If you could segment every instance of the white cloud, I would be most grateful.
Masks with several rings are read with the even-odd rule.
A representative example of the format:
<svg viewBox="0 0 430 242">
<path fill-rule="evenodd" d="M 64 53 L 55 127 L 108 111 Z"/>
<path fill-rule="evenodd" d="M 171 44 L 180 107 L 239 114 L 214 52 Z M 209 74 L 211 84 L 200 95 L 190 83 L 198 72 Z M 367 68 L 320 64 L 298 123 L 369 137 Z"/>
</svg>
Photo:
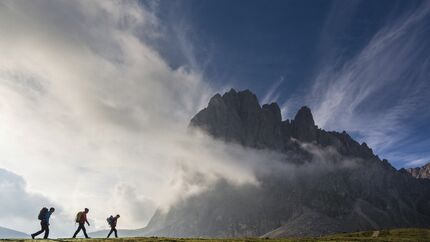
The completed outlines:
<svg viewBox="0 0 430 242">
<path fill-rule="evenodd" d="M 145 226 L 155 205 L 165 207 L 192 192 L 186 184 L 185 177 L 177 168 L 189 167 L 191 173 L 204 173 L 207 179 L 201 185 L 202 189 L 215 178 L 222 177 L 234 183 L 255 182 L 251 168 L 247 168 L 235 163 L 238 157 L 246 155 L 247 151 L 232 149 L 203 135 L 193 135 L 186 130 L 189 120 L 207 101 L 214 91 L 206 85 L 199 70 L 181 67 L 177 69 L 170 68 L 157 52 L 146 44 L 145 38 L 160 38 L 158 21 L 150 11 L 134 1 L 2 1 L 0 5 L 0 95 L 2 99 L 0 106 L 0 166 L 21 174 L 28 183 L 27 189 L 41 194 L 62 207 L 62 217 L 53 223 L 53 233 L 68 237 L 74 232 L 73 219 L 77 211 L 86 207 L 90 208 L 89 218 L 95 220 L 89 231 L 108 227 L 104 220 L 109 214 L 122 213 L 119 228 L 136 228 Z M 27 231 L 35 229 L 29 224 L 19 227 Z M 143 208 L 138 215 L 134 213 L 141 204 Z M 36 214 L 39 208 L 28 207 Z"/>
<path fill-rule="evenodd" d="M 25 181 L 22 177 L 14 173 L 4 169 L 0 169 L 0 193 L 3 194 L 0 209 L 1 216 L 0 221 L 1 226 L 18 230 L 28 234 L 32 233 L 40 229 L 40 225 L 37 217 L 39 212 L 42 207 L 55 207 L 56 211 L 52 216 L 51 221 L 64 221 L 63 211 L 61 207 L 57 204 L 41 194 L 33 192 L 29 190 Z"/>
</svg>

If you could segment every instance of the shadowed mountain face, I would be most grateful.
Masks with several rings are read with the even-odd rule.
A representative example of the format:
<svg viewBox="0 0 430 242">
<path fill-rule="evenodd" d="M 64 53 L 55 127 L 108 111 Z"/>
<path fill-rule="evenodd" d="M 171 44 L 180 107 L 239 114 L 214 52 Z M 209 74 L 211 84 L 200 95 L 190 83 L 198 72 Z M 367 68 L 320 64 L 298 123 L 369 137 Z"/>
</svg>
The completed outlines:
<svg viewBox="0 0 430 242">
<path fill-rule="evenodd" d="M 299 110 L 293 120 L 282 121 L 280 110 L 276 103 L 266 104 L 261 107 L 255 95 L 248 90 L 239 92 L 232 89 L 222 96 L 218 94 L 211 99 L 207 107 L 191 119 L 190 127 L 202 129 L 217 139 L 240 144 L 247 147 L 277 151 L 285 155 L 285 160 L 281 161 L 285 169 L 265 167 L 255 172 L 260 185 L 232 185 L 222 180 L 205 192 L 198 194 L 176 204 L 166 214 L 158 210 L 146 228 L 139 231 L 142 235 L 172 236 L 183 237 L 228 237 L 261 236 L 277 237 L 290 236 L 311 236 L 338 232 L 403 227 L 421 227 L 430 225 L 430 181 L 413 179 L 410 175 L 395 170 L 386 160 L 380 160 L 365 143 L 359 144 L 346 133 L 330 132 L 318 128 L 315 124 L 310 109 L 304 106 Z"/>
<path fill-rule="evenodd" d="M 422 167 L 410 168 L 405 169 L 405 171 L 412 175 L 413 177 L 417 178 L 430 179 L 430 163 L 428 163 Z"/>
</svg>

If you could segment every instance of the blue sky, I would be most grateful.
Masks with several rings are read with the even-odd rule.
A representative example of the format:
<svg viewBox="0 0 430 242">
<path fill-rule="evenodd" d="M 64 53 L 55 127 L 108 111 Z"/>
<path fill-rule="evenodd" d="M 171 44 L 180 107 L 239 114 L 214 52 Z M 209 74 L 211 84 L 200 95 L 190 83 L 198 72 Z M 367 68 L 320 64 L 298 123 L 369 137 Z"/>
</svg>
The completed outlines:
<svg viewBox="0 0 430 242">
<path fill-rule="evenodd" d="M 186 66 L 202 73 L 206 81 L 219 88 L 249 89 L 256 93 L 261 101 L 276 101 L 283 109 L 284 118 L 291 118 L 300 105 L 309 105 L 313 111 L 318 124 L 323 128 L 340 131 L 346 130 L 358 140 L 369 144 L 381 158 L 387 158 L 396 167 L 417 166 L 430 161 L 429 140 L 430 129 L 428 125 L 430 117 L 425 110 L 430 102 L 429 58 L 430 50 L 430 28 L 429 3 L 425 1 L 325 1 L 162 1 L 158 3 L 156 13 L 163 24 L 167 37 L 152 44 L 172 67 Z M 144 1 L 143 5 L 154 6 Z"/>
</svg>

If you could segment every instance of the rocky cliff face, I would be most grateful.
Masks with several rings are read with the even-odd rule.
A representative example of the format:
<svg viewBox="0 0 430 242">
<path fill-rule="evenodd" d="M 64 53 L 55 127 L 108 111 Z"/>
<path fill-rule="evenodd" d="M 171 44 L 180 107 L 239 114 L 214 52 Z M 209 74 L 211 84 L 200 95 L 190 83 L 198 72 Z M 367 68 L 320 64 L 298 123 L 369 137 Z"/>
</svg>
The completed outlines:
<svg viewBox="0 0 430 242">
<path fill-rule="evenodd" d="M 430 225 L 430 182 L 414 179 L 410 175 L 397 171 L 385 160 L 380 160 L 365 143 L 359 144 L 346 133 L 330 132 L 320 129 L 316 126 L 310 109 L 304 106 L 299 110 L 293 120 L 282 120 L 280 110 L 276 103 L 260 106 L 256 96 L 248 90 L 237 92 L 233 89 L 223 95 L 216 94 L 210 101 L 208 107 L 199 112 L 191 121 L 190 126 L 204 130 L 215 138 L 253 148 L 275 150 L 286 155 L 285 163 L 295 168 L 287 174 L 282 171 L 275 171 L 258 175 L 260 186 L 247 185 L 235 186 L 221 180 L 212 188 L 177 204 L 166 213 L 159 211 L 155 214 L 146 228 L 140 231 L 142 235 L 174 236 L 185 237 L 231 237 L 256 236 L 282 237 L 287 236 L 311 236 L 348 231 L 403 227 L 421 227 Z M 325 163 L 313 166 L 315 162 L 314 155 L 302 144 L 309 144 L 324 153 Z M 348 165 L 352 159 L 354 165 Z"/>
<path fill-rule="evenodd" d="M 378 158 L 374 155 L 372 150 L 364 143 L 360 144 L 352 139 L 346 132 L 328 132 L 320 129 L 315 125 L 311 111 L 308 107 L 302 107 L 297 113 L 293 120 L 286 120 L 282 121 L 280 109 L 276 103 L 266 104 L 260 107 L 256 96 L 248 90 L 237 92 L 232 89 L 222 96 L 218 94 L 213 97 L 210 101 L 208 107 L 202 110 L 192 118 L 190 125 L 194 127 L 198 127 L 206 131 L 216 138 L 224 140 L 228 142 L 236 142 L 248 147 L 260 149 L 271 149 L 283 152 L 293 150 L 297 147 L 297 143 L 291 140 L 295 139 L 304 142 L 313 143 L 325 147 L 329 146 L 334 147 L 342 154 L 364 158 Z"/>
<path fill-rule="evenodd" d="M 427 164 L 421 167 L 411 168 L 406 168 L 405 171 L 411 175 L 416 178 L 425 179 L 430 179 L 430 163 L 427 163 Z"/>
</svg>

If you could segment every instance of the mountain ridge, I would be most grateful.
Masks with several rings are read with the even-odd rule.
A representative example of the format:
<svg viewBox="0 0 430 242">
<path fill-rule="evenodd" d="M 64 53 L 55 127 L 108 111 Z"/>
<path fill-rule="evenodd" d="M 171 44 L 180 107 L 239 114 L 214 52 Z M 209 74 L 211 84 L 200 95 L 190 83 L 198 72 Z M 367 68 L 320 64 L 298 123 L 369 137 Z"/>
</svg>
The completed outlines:
<svg viewBox="0 0 430 242">
<path fill-rule="evenodd" d="M 311 110 L 306 106 L 300 108 L 292 121 L 291 119 L 282 120 L 279 106 L 275 103 L 259 105 L 257 97 L 253 93 L 248 90 L 238 92 L 232 89 L 223 95 L 217 94 L 210 99 L 208 106 L 195 115 L 190 122 L 190 126 L 201 128 L 216 138 L 229 142 L 236 142 L 245 146 L 259 149 L 263 148 L 267 148 L 280 151 L 286 151 L 289 149 L 294 149 L 295 144 L 289 140 L 294 138 L 300 141 L 314 143 L 321 145 L 324 147 L 333 146 L 337 148 L 342 155 L 353 155 L 365 158 L 375 158 L 379 159 L 365 143 L 360 144 L 353 139 L 344 131 L 340 133 L 335 131 L 329 132 L 319 128 L 315 124 Z M 269 127 L 259 131 L 252 126 Z M 224 123 L 234 123 L 227 127 L 223 127 Z M 380 160 L 383 162 L 390 166 L 387 160 Z M 260 144 L 255 140 L 260 138 Z M 244 122 L 244 126 L 239 124 Z"/>
<path fill-rule="evenodd" d="M 297 168 L 293 172 L 302 172 L 290 177 L 278 171 L 257 176 L 261 185 L 257 187 L 248 185 L 238 187 L 221 180 L 207 191 L 190 197 L 185 201 L 178 202 L 166 213 L 157 211 L 146 228 L 139 231 L 144 235 L 187 237 L 232 237 L 255 236 L 280 237 L 293 236 L 316 236 L 334 233 L 387 228 L 408 227 L 421 227 L 430 225 L 430 183 L 418 180 L 393 168 L 387 160 L 382 160 L 364 143 L 360 144 L 354 140 L 345 132 L 326 131 L 316 126 L 309 108 L 303 106 L 292 120 L 282 120 L 279 107 L 276 103 L 260 105 L 256 96 L 248 90 L 238 92 L 233 89 L 223 95 L 217 94 L 212 97 L 207 107 L 196 114 L 190 121 L 190 127 L 203 130 L 216 139 L 240 144 L 244 147 L 273 150 L 284 154 L 288 158 L 284 162 Z M 315 163 L 315 155 L 305 147 L 313 147 L 325 154 L 323 158 L 333 169 L 307 169 Z M 355 165 L 350 167 L 347 163 L 352 160 Z"/>
</svg>

